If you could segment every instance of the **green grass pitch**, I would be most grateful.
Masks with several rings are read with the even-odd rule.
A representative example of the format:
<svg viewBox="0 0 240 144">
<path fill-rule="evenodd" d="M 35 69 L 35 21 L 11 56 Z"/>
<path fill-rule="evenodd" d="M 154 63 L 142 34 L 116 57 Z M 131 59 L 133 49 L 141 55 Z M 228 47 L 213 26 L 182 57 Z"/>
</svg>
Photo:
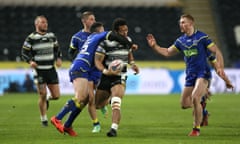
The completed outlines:
<svg viewBox="0 0 240 144">
<path fill-rule="evenodd" d="M 118 137 L 114 138 L 110 138 L 106 137 L 106 132 L 108 131 L 111 124 L 111 113 L 107 119 L 103 118 L 102 114 L 98 110 L 98 116 L 103 130 L 99 133 L 95 134 L 91 134 L 92 124 L 86 108 L 84 110 L 76 120 L 74 123 L 74 128 L 78 133 L 78 137 L 72 137 L 60 134 L 50 123 L 48 127 L 43 128 L 40 123 L 39 112 L 37 104 L 38 95 L 34 93 L 30 94 L 5 94 L 4 96 L 0 96 L 0 143 L 3 144 L 240 144 L 240 96 L 236 94 L 215 94 L 209 102 L 207 107 L 211 114 L 209 121 L 209 126 L 203 127 L 201 129 L 201 135 L 198 137 L 188 137 L 187 134 L 191 131 L 192 125 L 191 109 L 185 110 L 180 109 L 179 98 L 178 94 L 155 96 L 157 95 L 142 95 L 138 96 L 134 95 L 126 95 L 123 100 L 122 107 L 122 118 L 118 133 Z M 72 97 L 69 96 L 63 96 L 57 101 L 51 101 L 48 113 L 48 118 L 58 113 L 66 101 Z"/>
</svg>

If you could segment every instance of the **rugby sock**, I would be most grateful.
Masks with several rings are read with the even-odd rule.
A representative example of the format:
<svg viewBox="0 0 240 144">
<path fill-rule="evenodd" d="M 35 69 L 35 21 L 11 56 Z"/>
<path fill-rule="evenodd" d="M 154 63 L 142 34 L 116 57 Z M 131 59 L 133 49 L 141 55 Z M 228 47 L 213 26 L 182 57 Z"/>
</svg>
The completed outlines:
<svg viewBox="0 0 240 144">
<path fill-rule="evenodd" d="M 75 109 L 76 109 L 75 103 L 73 99 L 69 99 L 71 100 L 68 100 L 66 104 L 64 106 L 60 112 L 61 113 L 57 113 L 59 114 L 55 117 L 59 120 L 63 120 L 61 119 L 69 112 Z"/>
<path fill-rule="evenodd" d="M 76 109 L 72 111 L 64 125 L 64 127 L 70 128 L 72 125 L 72 124 L 81 111 L 81 109 L 77 108 Z"/>
<path fill-rule="evenodd" d="M 112 123 L 111 128 L 115 130 L 119 129 L 118 128 L 118 124 L 114 123 Z"/>
<path fill-rule="evenodd" d="M 94 120 L 93 121 L 93 126 L 98 125 L 100 124 L 97 118 Z"/>
<path fill-rule="evenodd" d="M 202 109 L 203 115 L 207 115 L 208 113 L 208 111 L 206 109 L 206 105 L 207 105 L 206 101 L 206 97 L 204 95 L 201 100 Z"/>
<path fill-rule="evenodd" d="M 40 116 L 41 121 L 47 121 L 48 120 L 47 115 L 42 115 L 44 116 Z"/>
<path fill-rule="evenodd" d="M 51 95 L 47 95 L 47 100 L 51 100 L 52 98 L 52 96 Z"/>
<path fill-rule="evenodd" d="M 194 130 L 200 131 L 200 126 L 197 126 L 193 127 L 193 131 Z"/>
</svg>

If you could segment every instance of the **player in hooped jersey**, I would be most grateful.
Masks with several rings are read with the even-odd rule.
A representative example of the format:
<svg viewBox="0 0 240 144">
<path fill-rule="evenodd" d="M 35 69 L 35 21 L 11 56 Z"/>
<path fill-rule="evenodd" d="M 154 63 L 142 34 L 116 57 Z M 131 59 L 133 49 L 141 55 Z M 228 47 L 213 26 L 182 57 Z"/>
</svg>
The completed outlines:
<svg viewBox="0 0 240 144">
<path fill-rule="evenodd" d="M 127 64 L 130 64 L 133 71 L 137 74 L 139 73 L 139 69 L 135 63 L 134 60 L 131 47 L 122 44 L 116 41 L 112 41 L 106 40 L 102 42 L 101 42 L 98 48 L 97 49 L 95 57 L 95 64 L 98 69 L 102 71 L 108 69 L 109 65 L 113 60 L 117 60 L 118 59 L 122 60 L 125 66 L 119 74 L 120 75 L 111 75 L 104 73 L 102 75 L 99 86 L 98 85 L 97 90 L 95 96 L 96 102 L 96 106 L 97 108 L 101 108 L 108 103 L 109 98 L 110 99 L 112 110 L 112 123 L 110 129 L 107 133 L 108 138 L 109 137 L 116 137 L 118 128 L 121 118 L 121 105 L 125 92 L 127 76 L 126 71 L 127 73 Z M 121 35 L 129 39 L 128 34 L 128 28 L 126 20 L 122 18 L 116 18 L 113 23 L 112 30 Z"/>
<path fill-rule="evenodd" d="M 36 17 L 34 22 L 36 31 L 30 34 L 26 39 L 23 45 L 22 50 L 21 57 L 22 55 L 23 60 L 27 62 L 33 70 L 34 74 L 34 82 L 36 85 L 39 96 L 39 100 L 38 103 L 40 111 L 40 118 L 43 126 L 48 126 L 47 110 L 48 108 L 48 100 L 55 100 L 59 99 L 60 95 L 59 82 L 58 75 L 55 66 L 60 67 L 62 63 L 61 59 L 62 55 L 57 39 L 54 33 L 48 31 L 48 21 L 46 17 L 42 15 Z M 47 87 L 49 90 L 51 95 L 47 99 Z"/>
<path fill-rule="evenodd" d="M 67 101 L 68 105 L 64 106 L 58 115 L 66 115 L 66 110 L 68 113 L 70 109 L 71 112 L 68 118 L 64 124 L 60 123 L 62 122 L 56 118 L 51 120 L 52 123 L 57 129 L 60 133 L 67 133 L 71 136 L 77 136 L 77 133 L 73 130 L 72 125 L 74 121 L 76 118 L 84 108 L 88 102 L 88 85 L 89 73 L 94 66 L 94 55 L 98 45 L 102 41 L 106 39 L 112 40 L 116 40 L 131 47 L 135 46 L 125 38 L 121 36 L 117 35 L 111 31 L 109 32 L 104 31 L 104 28 L 102 23 L 97 22 L 92 25 L 90 30 L 92 33 L 87 39 L 82 48 L 74 60 L 70 68 L 69 73 L 70 80 L 73 84 L 75 93 L 75 97 Z M 104 71 L 110 74 L 117 74 L 116 72 L 110 71 Z"/>
</svg>

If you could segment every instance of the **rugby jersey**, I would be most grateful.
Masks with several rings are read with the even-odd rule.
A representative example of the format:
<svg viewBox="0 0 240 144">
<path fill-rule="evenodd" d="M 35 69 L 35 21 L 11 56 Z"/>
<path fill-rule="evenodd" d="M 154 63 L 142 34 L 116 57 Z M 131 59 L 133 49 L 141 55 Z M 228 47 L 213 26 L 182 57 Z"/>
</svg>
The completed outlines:
<svg viewBox="0 0 240 144">
<path fill-rule="evenodd" d="M 48 32 L 45 34 L 43 34 L 43 35 L 36 32 L 32 32 L 26 39 L 22 47 L 22 57 L 25 62 L 34 61 L 38 64 L 37 69 L 50 69 L 54 67 L 54 62 L 57 58 L 61 58 L 62 56 L 56 36 L 52 32 Z"/>
</svg>

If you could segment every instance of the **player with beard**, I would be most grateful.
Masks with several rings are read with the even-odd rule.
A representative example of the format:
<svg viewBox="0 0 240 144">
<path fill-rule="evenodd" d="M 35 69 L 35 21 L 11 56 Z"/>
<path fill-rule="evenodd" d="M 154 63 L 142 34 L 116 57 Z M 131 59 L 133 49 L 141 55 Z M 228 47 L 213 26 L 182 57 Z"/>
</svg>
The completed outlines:
<svg viewBox="0 0 240 144">
<path fill-rule="evenodd" d="M 36 85 L 39 96 L 39 100 L 38 103 L 40 111 L 40 116 L 43 127 L 48 125 L 47 113 L 46 115 L 48 105 L 47 96 L 47 87 L 50 92 L 49 100 L 56 100 L 60 97 L 59 82 L 58 75 L 54 66 L 55 62 L 57 67 L 61 66 L 62 62 L 61 58 L 62 56 L 56 36 L 52 32 L 48 32 L 48 22 L 45 16 L 42 15 L 35 18 L 35 32 L 31 33 L 26 39 L 23 45 L 22 50 L 22 56 L 23 60 L 27 62 L 33 70 L 34 74 L 34 81 Z"/>
</svg>

